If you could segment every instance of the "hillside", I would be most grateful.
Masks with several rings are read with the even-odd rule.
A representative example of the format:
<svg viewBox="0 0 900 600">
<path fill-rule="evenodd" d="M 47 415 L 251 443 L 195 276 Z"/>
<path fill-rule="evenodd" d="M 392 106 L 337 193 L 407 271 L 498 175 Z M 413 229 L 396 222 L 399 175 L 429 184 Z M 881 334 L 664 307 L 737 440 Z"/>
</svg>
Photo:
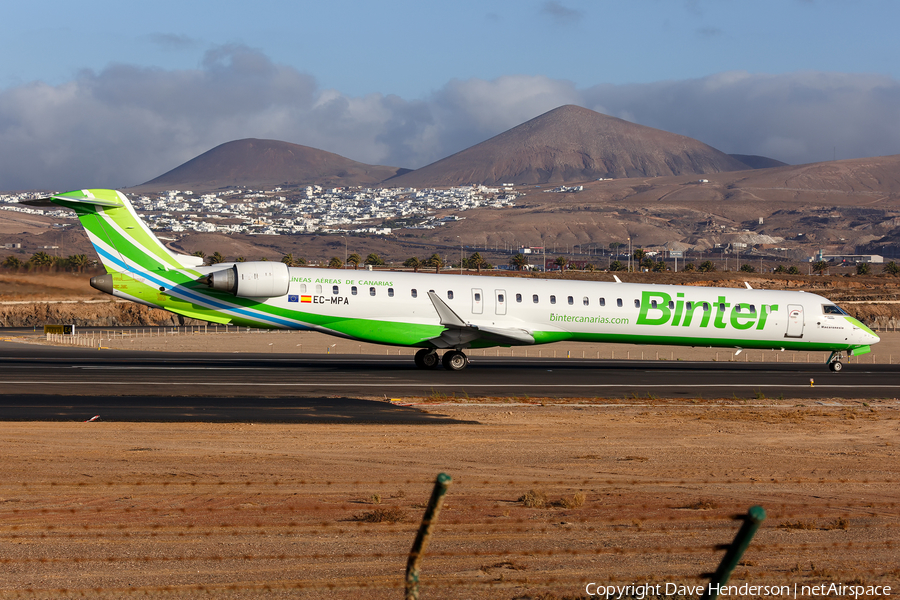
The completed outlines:
<svg viewBox="0 0 900 600">
<path fill-rule="evenodd" d="M 479 144 L 419 169 L 387 180 L 386 185 L 419 187 L 432 186 L 450 186 L 470 183 L 497 184 L 508 182 L 522 184 L 557 184 L 609 178 L 650 177 L 748 170 L 747 165 L 697 140 L 628 122 L 577 106 L 569 105 L 557 108 Z"/>
<path fill-rule="evenodd" d="M 136 192 L 154 191 L 172 188 L 210 190 L 229 186 L 264 187 L 304 184 L 337 185 L 341 186 L 358 185 L 375 185 L 384 180 L 407 171 L 394 167 L 369 165 L 351 160 L 336 154 L 296 144 L 272 140 L 244 139 L 226 143 L 216 147 L 156 178 L 132 189 Z"/>
</svg>

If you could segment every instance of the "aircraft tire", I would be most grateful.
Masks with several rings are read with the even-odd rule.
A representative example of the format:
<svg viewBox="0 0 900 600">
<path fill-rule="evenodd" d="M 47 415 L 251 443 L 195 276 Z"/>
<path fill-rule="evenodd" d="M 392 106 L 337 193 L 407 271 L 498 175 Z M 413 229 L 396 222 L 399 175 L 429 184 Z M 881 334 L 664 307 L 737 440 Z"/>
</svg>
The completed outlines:
<svg viewBox="0 0 900 600">
<path fill-rule="evenodd" d="M 431 349 L 422 349 L 417 351 L 414 358 L 415 364 L 418 368 L 427 369 L 431 369 L 435 368 L 440 364 L 440 360 L 436 352 Z"/>
<path fill-rule="evenodd" d="M 841 371 L 843 367 L 842 363 L 838 361 L 835 361 L 828 364 L 831 371 L 836 373 Z"/>
<path fill-rule="evenodd" d="M 467 367 L 469 362 L 464 353 L 456 350 L 452 350 L 445 353 L 442 358 L 442 363 L 445 369 L 453 371 L 460 371 Z"/>
</svg>

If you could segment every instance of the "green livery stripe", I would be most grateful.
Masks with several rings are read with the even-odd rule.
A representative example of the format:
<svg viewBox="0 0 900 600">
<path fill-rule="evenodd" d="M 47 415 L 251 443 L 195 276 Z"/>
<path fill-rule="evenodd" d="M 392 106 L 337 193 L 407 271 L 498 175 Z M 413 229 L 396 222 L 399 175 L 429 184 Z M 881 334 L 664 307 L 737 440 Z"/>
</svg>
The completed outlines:
<svg viewBox="0 0 900 600">
<path fill-rule="evenodd" d="M 879 337 L 873 331 L 861 322 L 854 318 L 850 316 L 845 315 L 845 319 L 849 322 L 854 326 L 876 337 Z"/>
</svg>

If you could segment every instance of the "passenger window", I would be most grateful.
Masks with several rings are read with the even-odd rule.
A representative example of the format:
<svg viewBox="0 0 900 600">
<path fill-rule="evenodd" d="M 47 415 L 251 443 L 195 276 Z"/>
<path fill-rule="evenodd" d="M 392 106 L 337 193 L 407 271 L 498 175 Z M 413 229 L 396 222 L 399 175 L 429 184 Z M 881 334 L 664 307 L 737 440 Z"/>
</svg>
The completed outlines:
<svg viewBox="0 0 900 600">
<path fill-rule="evenodd" d="M 686 305 L 686 309 L 687 311 L 691 311 L 692 309 L 692 302 L 687 302 Z"/>
<path fill-rule="evenodd" d="M 432 289 L 428 291 L 431 293 L 432 293 L 436 292 Z"/>
<path fill-rule="evenodd" d="M 605 307 L 605 298 L 600 298 L 599 300 L 599 304 L 601 307 Z"/>
<path fill-rule="evenodd" d="M 617 299 L 617 307 L 623 307 L 623 302 L 621 298 Z"/>
<path fill-rule="evenodd" d="M 448 291 L 447 294 L 447 298 L 450 300 L 452 300 L 454 296 L 453 293 L 453 291 Z"/>
<path fill-rule="evenodd" d="M 751 304 L 749 308 L 751 313 L 756 313 L 756 309 L 755 305 Z"/>
<path fill-rule="evenodd" d="M 521 303 L 523 301 L 522 294 L 518 293 L 516 295 L 516 301 L 517 303 Z"/>
<path fill-rule="evenodd" d="M 674 309 L 675 305 L 674 301 L 669 301 L 668 306 L 669 310 Z"/>
<path fill-rule="evenodd" d="M 332 290 L 333 295 L 339 295 L 339 286 L 335 285 L 333 287 L 333 292 Z"/>
<path fill-rule="evenodd" d="M 640 300 L 635 298 L 634 303 L 635 308 L 640 308 Z"/>
<path fill-rule="evenodd" d="M 393 297 L 394 295 L 394 289 L 392 288 L 388 288 L 388 295 L 389 297 Z"/>
<path fill-rule="evenodd" d="M 503 294 L 499 294 L 497 298 L 498 302 L 498 303 L 502 303 L 505 301 L 504 296 Z"/>
<path fill-rule="evenodd" d="M 358 291 L 357 286 L 352 286 L 351 289 L 351 295 L 357 295 Z"/>
<path fill-rule="evenodd" d="M 480 302 L 481 300 L 481 294 L 477 292 L 474 295 L 474 301 L 476 302 Z M 449 293 L 449 298 L 452 299 L 452 292 Z"/>
<path fill-rule="evenodd" d="M 315 289 L 316 293 L 316 294 L 321 295 L 322 293 L 322 286 L 321 284 L 317 284 Z"/>
<path fill-rule="evenodd" d="M 416 298 L 417 296 L 417 290 L 415 289 L 411 289 L 411 296 L 412 298 Z"/>
<path fill-rule="evenodd" d="M 719 311 L 721 312 L 725 312 L 725 305 L 724 303 L 720 303 L 719 306 Z"/>
<path fill-rule="evenodd" d="M 550 298 L 550 304 L 555 304 L 556 302 L 556 297 L 555 295 L 551 295 Z"/>
<path fill-rule="evenodd" d="M 567 299 L 567 301 L 569 305 L 573 305 L 574 303 L 574 299 L 572 296 L 568 296 Z"/>
<path fill-rule="evenodd" d="M 539 301 L 539 296 L 535 294 L 534 296 L 533 294 L 533 303 L 537 304 Z"/>
<path fill-rule="evenodd" d="M 710 304 L 709 304 L 705 302 L 703 304 L 703 311 L 705 312 L 709 312 L 710 310 Z"/>
<path fill-rule="evenodd" d="M 651 308 L 655 309 L 658 307 L 657 300 L 652 300 L 651 303 Z M 638 307 L 637 300 L 635 306 Z"/>
<path fill-rule="evenodd" d="M 587 297 L 583 297 L 583 305 L 585 306 L 589 306 L 589 298 Z"/>
<path fill-rule="evenodd" d="M 374 287 L 370 287 L 370 292 L 369 290 L 370 296 L 375 296 L 376 294 L 376 288 Z"/>
<path fill-rule="evenodd" d="M 300 287 L 300 292 L 301 294 L 305 294 L 307 292 L 307 288 L 306 284 L 301 284 Z"/>
</svg>

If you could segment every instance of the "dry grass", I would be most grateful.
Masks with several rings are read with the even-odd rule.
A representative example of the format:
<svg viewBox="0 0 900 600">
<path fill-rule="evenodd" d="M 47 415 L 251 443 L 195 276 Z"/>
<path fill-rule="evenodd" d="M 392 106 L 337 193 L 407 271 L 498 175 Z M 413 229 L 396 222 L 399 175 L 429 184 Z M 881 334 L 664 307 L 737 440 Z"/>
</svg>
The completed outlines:
<svg viewBox="0 0 900 600">
<path fill-rule="evenodd" d="M 718 508 L 718 504 L 714 501 L 710 499 L 705 498 L 701 498 L 694 502 L 680 508 L 694 510 L 712 510 Z"/>
<path fill-rule="evenodd" d="M 778 524 L 777 527 L 781 529 L 796 530 L 815 530 L 819 527 L 812 521 L 806 521 L 798 520 L 796 521 L 785 521 Z"/>
<path fill-rule="evenodd" d="M 849 523 L 848 519 L 843 517 L 839 517 L 830 522 L 823 527 L 824 530 L 844 530 L 848 529 Z"/>
<path fill-rule="evenodd" d="M 522 503 L 526 508 L 546 508 L 549 503 L 546 493 L 541 490 L 531 490 L 519 497 L 517 501 Z"/>
<path fill-rule="evenodd" d="M 563 508 L 570 509 L 581 508 L 585 504 L 586 496 L 583 492 L 578 492 L 571 496 L 563 496 L 557 504 Z"/>
<path fill-rule="evenodd" d="M 406 513 L 399 507 L 380 507 L 373 510 L 355 515 L 352 520 L 360 522 L 373 523 L 396 523 L 403 522 L 406 518 Z"/>
</svg>

